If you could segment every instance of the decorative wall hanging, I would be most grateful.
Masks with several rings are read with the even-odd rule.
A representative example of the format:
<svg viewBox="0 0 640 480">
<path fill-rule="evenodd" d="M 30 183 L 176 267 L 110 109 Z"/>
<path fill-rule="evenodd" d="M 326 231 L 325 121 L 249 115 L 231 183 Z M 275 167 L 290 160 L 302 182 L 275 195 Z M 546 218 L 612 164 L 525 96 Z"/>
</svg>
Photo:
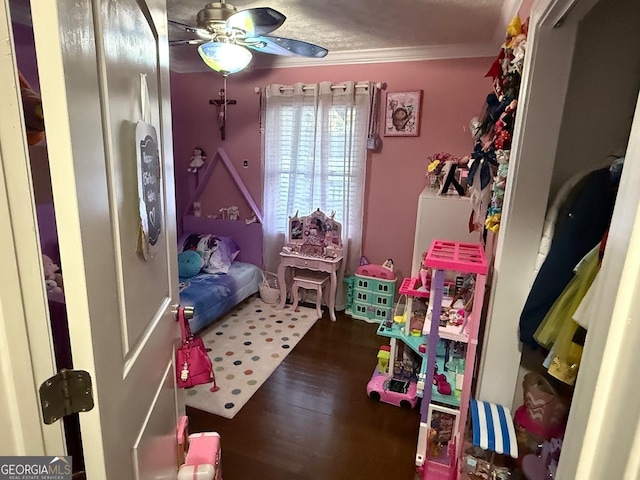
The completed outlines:
<svg viewBox="0 0 640 480">
<path fill-rule="evenodd" d="M 138 180 L 139 209 L 140 219 L 140 232 L 138 242 L 140 250 L 145 260 L 151 259 L 159 249 L 159 242 L 163 229 L 163 203 L 161 185 L 162 180 L 159 151 L 156 131 L 153 126 L 141 121 L 136 124 L 136 144 Z"/>
<path fill-rule="evenodd" d="M 419 132 L 421 112 L 422 90 L 407 92 L 389 92 L 386 94 L 385 111 L 385 121 L 384 136 L 419 136 Z"/>
<path fill-rule="evenodd" d="M 517 14 L 507 27 L 505 41 L 501 47 L 498 55 L 485 76 L 493 79 L 493 91 L 487 95 L 483 118 L 472 121 L 473 125 L 472 129 L 475 142 L 474 149 L 470 156 L 468 182 L 472 208 L 472 214 L 470 220 L 470 228 L 479 231 L 486 229 L 495 233 L 499 231 L 509 166 L 511 143 L 515 122 L 518 99 L 527 41 L 528 21 L 523 24 Z"/>
<path fill-rule="evenodd" d="M 218 112 L 218 120 L 220 131 L 221 136 L 221 140 L 225 140 L 226 136 L 226 130 L 227 108 L 228 105 L 234 105 L 238 102 L 234 99 L 227 99 L 227 88 L 226 75 L 223 80 L 224 85 L 219 93 L 220 99 L 211 99 L 208 103 L 212 105 L 216 105 Z"/>
<path fill-rule="evenodd" d="M 146 74 L 140 73 L 140 103 L 142 120 L 138 121 L 135 128 L 135 146 L 137 166 L 138 204 L 140 223 L 137 244 L 137 250 L 147 262 L 159 251 L 160 243 L 163 233 L 163 206 L 164 202 L 162 188 L 162 171 L 157 132 L 154 126 L 150 124 L 150 105 Z"/>
</svg>

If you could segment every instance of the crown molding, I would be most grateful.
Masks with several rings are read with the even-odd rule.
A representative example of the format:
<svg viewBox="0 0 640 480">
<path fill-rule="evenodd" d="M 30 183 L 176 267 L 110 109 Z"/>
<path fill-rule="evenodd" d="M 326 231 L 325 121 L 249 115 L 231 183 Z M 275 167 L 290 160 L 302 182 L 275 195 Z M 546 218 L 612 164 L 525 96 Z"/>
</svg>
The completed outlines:
<svg viewBox="0 0 640 480">
<path fill-rule="evenodd" d="M 276 68 L 282 68 L 316 66 L 349 65 L 380 63 L 388 63 L 465 58 L 492 57 L 497 54 L 500 43 L 489 42 L 482 44 L 460 44 L 433 46 L 390 48 L 336 52 L 331 52 L 325 57 L 321 59 L 302 57 L 269 56 L 265 55 L 255 58 L 250 68 L 254 70 Z M 184 73 L 207 72 L 211 70 L 199 59 L 197 63 L 171 58 L 171 71 L 178 73 Z"/>
</svg>

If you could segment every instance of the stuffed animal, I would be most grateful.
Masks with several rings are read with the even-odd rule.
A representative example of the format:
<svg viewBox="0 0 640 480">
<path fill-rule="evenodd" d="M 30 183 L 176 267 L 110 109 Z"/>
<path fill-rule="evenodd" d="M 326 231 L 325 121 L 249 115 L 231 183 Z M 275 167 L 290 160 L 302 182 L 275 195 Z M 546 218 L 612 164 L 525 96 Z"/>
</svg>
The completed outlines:
<svg viewBox="0 0 640 480">
<path fill-rule="evenodd" d="M 40 143 L 44 140 L 45 136 L 44 120 L 42 106 L 42 101 L 40 95 L 32 89 L 25 77 L 19 71 L 19 81 L 23 106 L 24 119 L 27 132 L 27 143 L 30 145 L 35 145 Z"/>
<path fill-rule="evenodd" d="M 58 273 L 60 269 L 58 265 L 54 263 L 52 259 L 45 254 L 42 254 L 42 259 L 45 283 L 46 284 L 47 292 L 62 293 L 62 289 L 59 284 L 59 282 L 61 279 L 61 275 Z"/>
<path fill-rule="evenodd" d="M 199 168 L 201 168 L 205 163 L 206 158 L 206 154 L 204 150 L 199 147 L 194 148 L 189 166 L 187 169 L 188 172 L 193 173 L 197 173 Z"/>
<path fill-rule="evenodd" d="M 237 206 L 233 205 L 232 206 L 224 208 L 219 209 L 220 217 L 220 218 L 224 219 L 233 220 L 238 220 L 239 218 L 239 209 Z"/>
</svg>

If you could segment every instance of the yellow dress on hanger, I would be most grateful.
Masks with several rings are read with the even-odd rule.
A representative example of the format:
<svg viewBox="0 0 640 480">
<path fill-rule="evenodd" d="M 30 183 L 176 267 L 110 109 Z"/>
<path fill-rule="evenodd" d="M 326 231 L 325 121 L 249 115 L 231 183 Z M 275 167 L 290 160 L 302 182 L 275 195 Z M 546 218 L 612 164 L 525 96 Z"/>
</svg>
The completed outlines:
<svg viewBox="0 0 640 480">
<path fill-rule="evenodd" d="M 543 347 L 558 352 L 558 345 L 553 346 L 560 340 L 562 331 L 566 337 L 571 330 L 570 340 L 578 325 L 572 319 L 573 315 L 587 292 L 599 268 L 599 251 L 600 245 L 598 244 L 584 257 L 576 267 L 575 275 L 567 285 L 544 318 L 534 335 L 535 340 Z"/>
</svg>

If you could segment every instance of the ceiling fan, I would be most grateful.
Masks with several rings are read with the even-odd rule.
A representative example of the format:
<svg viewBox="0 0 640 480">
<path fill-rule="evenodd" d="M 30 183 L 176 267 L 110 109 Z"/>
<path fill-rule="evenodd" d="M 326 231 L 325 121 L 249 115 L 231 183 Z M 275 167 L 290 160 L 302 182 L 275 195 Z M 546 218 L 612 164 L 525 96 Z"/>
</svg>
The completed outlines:
<svg viewBox="0 0 640 480">
<path fill-rule="evenodd" d="M 192 39 L 170 41 L 170 46 L 184 44 L 199 45 L 198 51 L 204 62 L 212 69 L 226 75 L 241 71 L 251 62 L 252 55 L 249 49 L 273 55 L 298 56 L 321 58 L 327 55 L 328 49 L 304 41 L 268 35 L 282 25 L 286 18 L 283 14 L 269 7 L 252 8 L 239 11 L 232 5 L 220 0 L 220 2 L 207 3 L 197 14 L 195 27 L 169 19 L 169 24 L 198 36 Z"/>
</svg>

